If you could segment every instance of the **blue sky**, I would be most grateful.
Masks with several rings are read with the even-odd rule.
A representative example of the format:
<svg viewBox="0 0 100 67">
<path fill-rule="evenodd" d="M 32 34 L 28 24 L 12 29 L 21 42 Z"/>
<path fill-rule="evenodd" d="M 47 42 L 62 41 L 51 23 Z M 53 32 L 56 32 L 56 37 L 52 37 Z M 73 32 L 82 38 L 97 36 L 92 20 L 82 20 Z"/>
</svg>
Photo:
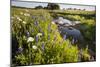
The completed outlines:
<svg viewBox="0 0 100 67">
<path fill-rule="evenodd" d="M 34 8 L 35 6 L 39 6 L 40 5 L 44 7 L 47 6 L 48 3 L 44 3 L 34 2 L 27 2 L 17 1 L 13 1 L 12 0 L 11 5 L 24 7 Z M 85 6 L 81 5 L 77 5 L 65 4 L 59 4 L 59 5 L 61 9 L 66 8 L 71 8 L 84 9 L 91 11 L 91 10 L 95 10 L 95 6 L 89 6 L 83 5 Z"/>
</svg>

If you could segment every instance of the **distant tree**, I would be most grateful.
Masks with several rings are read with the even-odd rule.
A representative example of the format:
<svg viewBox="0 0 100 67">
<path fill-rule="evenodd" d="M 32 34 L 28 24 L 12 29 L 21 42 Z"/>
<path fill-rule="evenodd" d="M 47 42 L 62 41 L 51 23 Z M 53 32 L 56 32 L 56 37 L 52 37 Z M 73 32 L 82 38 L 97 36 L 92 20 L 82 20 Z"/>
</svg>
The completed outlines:
<svg viewBox="0 0 100 67">
<path fill-rule="evenodd" d="M 44 7 L 44 9 L 47 9 L 47 7 Z"/>
<path fill-rule="evenodd" d="M 68 8 L 68 10 L 72 10 L 72 8 Z"/>
<path fill-rule="evenodd" d="M 77 8 L 74 8 L 74 10 L 77 10 Z"/>
<path fill-rule="evenodd" d="M 48 3 L 47 8 L 48 9 L 54 10 L 57 9 L 57 10 L 61 8 L 60 7 L 58 4 L 52 3 Z"/>
<path fill-rule="evenodd" d="M 35 9 L 43 9 L 43 7 L 39 5 L 40 6 L 36 6 Z"/>
</svg>

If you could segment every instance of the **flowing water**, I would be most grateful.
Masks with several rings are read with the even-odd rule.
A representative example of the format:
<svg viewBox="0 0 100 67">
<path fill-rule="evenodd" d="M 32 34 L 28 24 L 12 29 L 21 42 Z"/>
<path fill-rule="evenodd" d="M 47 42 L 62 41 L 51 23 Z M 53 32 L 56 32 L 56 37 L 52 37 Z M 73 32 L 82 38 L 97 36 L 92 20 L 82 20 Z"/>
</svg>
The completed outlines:
<svg viewBox="0 0 100 67">
<path fill-rule="evenodd" d="M 66 35 L 66 37 L 71 36 L 74 38 L 72 39 L 83 40 L 83 37 L 80 31 L 80 30 L 77 29 L 71 26 L 75 26 L 77 24 L 82 23 L 79 21 L 71 21 L 67 19 L 65 19 L 62 17 L 58 17 L 58 19 L 55 19 L 52 21 L 58 25 L 60 26 L 58 28 L 62 35 Z"/>
</svg>

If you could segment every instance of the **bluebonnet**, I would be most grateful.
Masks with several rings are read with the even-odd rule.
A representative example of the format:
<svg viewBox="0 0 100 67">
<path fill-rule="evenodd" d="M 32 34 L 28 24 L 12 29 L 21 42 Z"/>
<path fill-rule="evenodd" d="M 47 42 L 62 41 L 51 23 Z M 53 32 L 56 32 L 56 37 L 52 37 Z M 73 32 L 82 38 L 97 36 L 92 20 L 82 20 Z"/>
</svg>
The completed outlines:
<svg viewBox="0 0 100 67">
<path fill-rule="evenodd" d="M 42 50 L 44 50 L 44 45 L 45 45 L 43 41 L 42 46 Z"/>
<path fill-rule="evenodd" d="M 32 32 L 33 34 L 34 30 L 33 28 L 31 32 Z"/>
<path fill-rule="evenodd" d="M 77 38 L 74 37 L 72 40 L 72 44 L 75 44 L 77 42 Z"/>
<path fill-rule="evenodd" d="M 36 34 L 36 41 L 38 44 L 38 40 L 39 38 Z"/>
<path fill-rule="evenodd" d="M 65 36 L 64 34 L 63 39 L 66 40 L 66 35 Z"/>
<path fill-rule="evenodd" d="M 28 38 L 30 35 L 30 34 L 27 30 L 26 35 Z"/>
<path fill-rule="evenodd" d="M 20 48 L 19 46 L 18 51 L 20 54 L 23 50 L 23 48 L 21 47 Z"/>
<path fill-rule="evenodd" d="M 75 43 L 75 39 L 73 37 L 72 42 L 73 45 Z"/>
<path fill-rule="evenodd" d="M 38 26 L 38 21 L 36 21 L 35 20 L 34 25 Z"/>
<path fill-rule="evenodd" d="M 36 16 L 32 16 L 32 19 L 36 19 Z"/>
</svg>

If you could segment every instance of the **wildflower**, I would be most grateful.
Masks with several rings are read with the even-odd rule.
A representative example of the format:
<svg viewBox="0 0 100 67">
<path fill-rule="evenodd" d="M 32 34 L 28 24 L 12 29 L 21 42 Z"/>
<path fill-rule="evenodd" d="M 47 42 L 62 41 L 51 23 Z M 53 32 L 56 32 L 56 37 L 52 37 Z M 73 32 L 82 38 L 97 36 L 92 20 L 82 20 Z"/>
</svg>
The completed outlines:
<svg viewBox="0 0 100 67">
<path fill-rule="evenodd" d="M 24 20 L 22 23 L 26 24 L 26 22 Z"/>
<path fill-rule="evenodd" d="M 36 21 L 35 20 L 34 25 L 38 26 L 38 21 Z"/>
<path fill-rule="evenodd" d="M 24 13 L 24 16 L 30 16 L 30 14 L 26 13 Z"/>
<path fill-rule="evenodd" d="M 33 28 L 31 32 L 34 32 Z"/>
<path fill-rule="evenodd" d="M 34 39 L 33 37 L 29 37 L 27 41 L 27 42 L 31 42 L 35 40 Z"/>
<path fill-rule="evenodd" d="M 37 16 L 32 16 L 32 19 L 35 19 L 36 17 Z"/>
<path fill-rule="evenodd" d="M 78 40 L 74 37 L 72 40 L 72 44 L 76 43 L 77 41 Z"/>
<path fill-rule="evenodd" d="M 17 16 L 17 18 L 16 16 L 17 20 L 22 21 L 22 19 L 21 18 Z"/>
<path fill-rule="evenodd" d="M 63 39 L 66 40 L 66 35 L 65 36 L 64 34 Z"/>
<path fill-rule="evenodd" d="M 44 50 L 44 41 L 42 44 L 42 50 Z"/>
<path fill-rule="evenodd" d="M 28 38 L 30 35 L 30 34 L 27 30 L 26 34 Z"/>
<path fill-rule="evenodd" d="M 33 45 L 32 48 L 36 50 L 37 48 L 37 46 Z"/>
<path fill-rule="evenodd" d="M 21 15 L 23 15 L 23 12 L 20 12 Z"/>
<path fill-rule="evenodd" d="M 73 37 L 72 42 L 73 45 L 75 43 L 75 39 Z"/>
<path fill-rule="evenodd" d="M 18 51 L 20 54 L 23 50 L 23 48 L 21 47 L 20 48 L 19 46 Z"/>
<path fill-rule="evenodd" d="M 51 23 L 54 24 L 56 23 L 52 21 Z"/>
<path fill-rule="evenodd" d="M 38 42 L 38 36 L 36 34 L 36 42 Z"/>
<path fill-rule="evenodd" d="M 42 33 L 38 33 L 37 36 L 42 36 Z"/>
</svg>

